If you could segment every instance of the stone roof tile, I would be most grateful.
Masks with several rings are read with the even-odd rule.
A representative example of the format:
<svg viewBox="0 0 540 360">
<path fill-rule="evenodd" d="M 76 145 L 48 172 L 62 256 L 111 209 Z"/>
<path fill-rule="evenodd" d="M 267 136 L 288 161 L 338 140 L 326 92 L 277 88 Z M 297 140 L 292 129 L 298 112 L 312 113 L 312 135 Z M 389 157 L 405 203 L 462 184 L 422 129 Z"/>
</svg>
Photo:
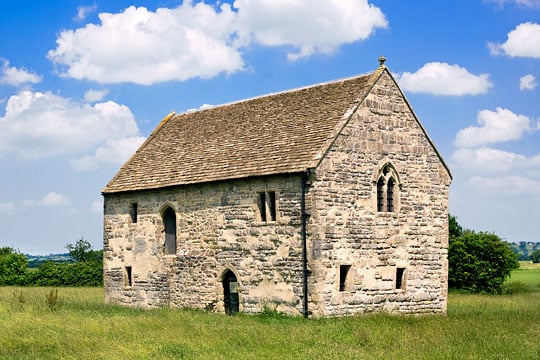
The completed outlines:
<svg viewBox="0 0 540 360">
<path fill-rule="evenodd" d="M 301 172 L 316 165 L 329 144 L 338 133 L 341 125 L 353 112 L 366 94 L 371 83 L 372 73 L 350 78 L 250 99 L 195 112 L 170 115 L 163 120 L 145 142 L 107 185 L 102 193 L 123 192 L 265 175 Z"/>
</svg>

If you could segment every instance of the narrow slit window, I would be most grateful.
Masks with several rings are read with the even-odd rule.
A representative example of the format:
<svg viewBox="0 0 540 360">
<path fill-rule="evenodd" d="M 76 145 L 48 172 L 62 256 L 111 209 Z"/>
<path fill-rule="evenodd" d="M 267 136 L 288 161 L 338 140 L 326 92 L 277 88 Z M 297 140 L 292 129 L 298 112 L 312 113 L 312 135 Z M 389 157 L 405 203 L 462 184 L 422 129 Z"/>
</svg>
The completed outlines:
<svg viewBox="0 0 540 360">
<path fill-rule="evenodd" d="M 258 205 L 259 213 L 261 218 L 261 222 L 265 222 L 267 221 L 266 210 L 266 193 L 262 192 L 263 193 L 259 193 L 258 200 Z"/>
<path fill-rule="evenodd" d="M 275 191 L 270 191 L 268 192 L 261 192 L 257 194 L 257 198 L 256 200 L 257 204 L 257 208 L 260 218 L 260 222 L 273 222 L 277 221 L 277 197 Z"/>
<path fill-rule="evenodd" d="M 394 198 L 393 200 L 394 194 L 394 190 L 395 182 L 393 178 L 388 179 L 387 188 L 387 211 L 390 212 L 394 212 Z"/>
<path fill-rule="evenodd" d="M 380 177 L 377 183 L 377 211 L 382 213 L 385 209 L 384 208 L 384 178 Z"/>
<path fill-rule="evenodd" d="M 268 192 L 268 204 L 269 220 L 272 221 L 276 221 L 276 196 L 275 192 L 271 191 L 273 192 Z"/>
<path fill-rule="evenodd" d="M 347 285 L 348 281 L 347 280 L 349 271 L 351 267 L 350 265 L 340 265 L 339 278 L 339 290 L 340 292 L 347 291 L 349 290 Z"/>
<path fill-rule="evenodd" d="M 137 223 L 138 215 L 138 204 L 136 203 L 131 203 L 130 210 L 131 222 L 133 223 Z"/>
<path fill-rule="evenodd" d="M 132 276 L 132 267 L 130 266 L 126 266 L 125 268 L 125 272 L 124 277 L 125 275 L 124 282 L 124 286 L 128 287 L 132 287 L 133 283 Z"/>
<path fill-rule="evenodd" d="M 397 291 L 399 289 L 404 289 L 404 280 L 405 268 L 397 268 L 396 271 L 396 283 L 395 287 Z"/>
</svg>

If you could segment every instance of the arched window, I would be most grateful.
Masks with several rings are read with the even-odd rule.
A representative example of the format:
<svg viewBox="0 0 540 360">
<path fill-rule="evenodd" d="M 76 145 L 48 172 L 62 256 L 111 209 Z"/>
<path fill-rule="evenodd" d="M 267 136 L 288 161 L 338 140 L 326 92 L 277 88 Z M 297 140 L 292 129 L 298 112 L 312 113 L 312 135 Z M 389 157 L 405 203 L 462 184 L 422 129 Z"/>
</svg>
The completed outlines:
<svg viewBox="0 0 540 360">
<path fill-rule="evenodd" d="M 172 208 L 168 207 L 163 213 L 163 222 L 165 230 L 165 234 L 164 253 L 167 254 L 176 254 L 176 241 L 177 243 L 176 235 L 176 216 L 175 212 Z"/>
<path fill-rule="evenodd" d="M 396 212 L 397 208 L 399 184 L 399 178 L 395 168 L 391 164 L 387 163 L 380 170 L 376 181 L 377 203 L 377 212 Z"/>
</svg>

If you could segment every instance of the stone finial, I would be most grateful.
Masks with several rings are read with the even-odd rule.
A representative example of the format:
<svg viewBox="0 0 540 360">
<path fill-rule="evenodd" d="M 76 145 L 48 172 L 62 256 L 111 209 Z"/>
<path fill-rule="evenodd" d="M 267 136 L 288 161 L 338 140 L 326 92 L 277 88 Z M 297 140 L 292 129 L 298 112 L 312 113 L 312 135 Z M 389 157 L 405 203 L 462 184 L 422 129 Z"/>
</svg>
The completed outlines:
<svg viewBox="0 0 540 360">
<path fill-rule="evenodd" d="M 380 64 L 380 66 L 384 66 L 385 61 L 387 60 L 385 56 L 384 55 L 380 55 L 382 56 L 379 56 L 378 60 Z"/>
</svg>

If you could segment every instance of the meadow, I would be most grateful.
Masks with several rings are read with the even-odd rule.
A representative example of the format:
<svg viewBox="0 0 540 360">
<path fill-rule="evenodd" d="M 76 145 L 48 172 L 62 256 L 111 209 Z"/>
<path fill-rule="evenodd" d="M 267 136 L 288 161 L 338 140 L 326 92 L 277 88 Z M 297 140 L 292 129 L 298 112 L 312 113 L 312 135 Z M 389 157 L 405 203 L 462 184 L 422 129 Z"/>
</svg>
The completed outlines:
<svg viewBox="0 0 540 360">
<path fill-rule="evenodd" d="M 449 293 L 448 315 L 416 316 L 394 316 L 375 314 L 341 318 L 309 319 L 287 317 L 271 312 L 255 316 L 243 315 L 231 316 L 184 309 L 160 309 L 144 310 L 103 304 L 103 290 L 99 288 L 59 288 L 56 299 L 54 288 L 0 287 L 0 359 L 7 359 L 540 359 L 540 268 L 531 266 L 514 271 L 506 284 L 507 293 L 503 295 L 488 295 Z"/>
</svg>

